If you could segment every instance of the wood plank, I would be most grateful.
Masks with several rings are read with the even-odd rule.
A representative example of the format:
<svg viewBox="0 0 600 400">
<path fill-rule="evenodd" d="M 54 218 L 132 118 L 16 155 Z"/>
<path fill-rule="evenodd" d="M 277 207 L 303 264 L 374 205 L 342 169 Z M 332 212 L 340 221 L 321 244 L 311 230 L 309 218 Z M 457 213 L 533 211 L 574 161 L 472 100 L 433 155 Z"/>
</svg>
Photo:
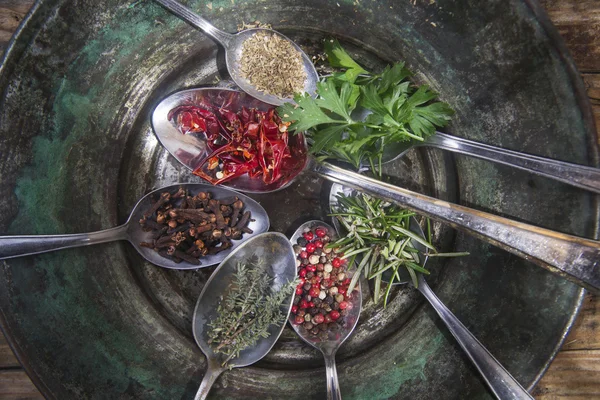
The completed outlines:
<svg viewBox="0 0 600 400">
<path fill-rule="evenodd" d="M 534 390 L 533 394 L 537 400 L 552 400 L 561 398 L 578 399 L 585 399 L 600 398 L 600 364 L 598 361 L 600 358 L 600 350 L 578 350 L 560 352 L 548 370 L 547 376 L 553 376 L 552 380 L 546 379 L 542 380 Z"/>
<path fill-rule="evenodd" d="M 579 70 L 583 72 L 600 72 L 600 9 L 598 0 L 540 0 L 541 4 L 543 5 L 552 21 L 565 41 L 572 55 Z"/>
<path fill-rule="evenodd" d="M 582 75 L 587 91 L 589 97 L 592 105 L 596 106 L 600 106 L 600 73 L 584 73 Z"/>
<path fill-rule="evenodd" d="M 33 384 L 25 372 L 21 370 L 0 370 L 0 398 L 3 400 L 43 400 L 44 398 Z"/>
<path fill-rule="evenodd" d="M 3 334 L 0 337 L 0 368 L 9 368 L 20 367 L 20 364 L 14 355 L 5 338 Z"/>
<path fill-rule="evenodd" d="M 0 54 L 3 53 L 12 35 L 19 25 L 33 4 L 35 0 L 0 0 Z"/>
<path fill-rule="evenodd" d="M 582 350 L 600 350 L 600 331 L 598 323 L 600 319 L 600 302 L 598 297 L 588 293 L 584 299 L 580 313 L 576 322 L 565 342 L 562 349 L 563 351 Z"/>
</svg>

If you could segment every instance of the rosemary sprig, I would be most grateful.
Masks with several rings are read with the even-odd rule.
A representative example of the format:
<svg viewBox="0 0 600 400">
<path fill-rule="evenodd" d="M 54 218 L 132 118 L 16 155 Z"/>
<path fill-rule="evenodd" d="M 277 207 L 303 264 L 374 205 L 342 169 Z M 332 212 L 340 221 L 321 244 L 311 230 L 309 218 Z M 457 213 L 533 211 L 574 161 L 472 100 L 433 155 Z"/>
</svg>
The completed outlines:
<svg viewBox="0 0 600 400">
<path fill-rule="evenodd" d="M 417 272 L 429 275 L 429 271 L 420 265 L 420 256 L 450 257 L 468 255 L 466 252 L 454 253 L 439 253 L 432 244 L 430 220 L 426 218 L 427 237 L 423 238 L 410 230 L 410 219 L 417 214 L 388 202 L 361 193 L 353 196 L 337 195 L 337 205 L 331 215 L 335 217 L 346 230 L 347 234 L 328 246 L 340 249 L 344 254 L 344 258 L 357 257 L 362 257 L 348 289 L 352 290 L 356 284 L 361 273 L 366 277 L 374 280 L 374 301 L 378 302 L 381 297 L 382 280 L 384 272 L 388 272 L 391 276 L 384 295 L 384 308 L 387 304 L 393 282 L 400 281 L 399 272 L 401 268 L 406 268 L 415 287 L 418 287 Z M 420 244 L 426 249 L 426 254 L 422 253 L 413 245 L 414 241 Z"/>
<path fill-rule="evenodd" d="M 267 329 L 272 325 L 280 325 L 285 323 L 286 315 L 281 309 L 286 298 L 290 296 L 296 285 L 295 281 L 290 282 L 276 292 L 271 292 L 270 288 L 272 280 L 266 272 L 266 265 L 261 259 L 247 264 L 242 262 L 238 263 L 231 283 L 217 308 L 217 317 L 208 323 L 208 337 L 215 353 L 223 354 L 226 358 L 221 365 L 225 366 L 231 359 L 238 357 L 241 351 L 254 345 L 262 338 L 267 338 L 270 334 Z"/>
</svg>

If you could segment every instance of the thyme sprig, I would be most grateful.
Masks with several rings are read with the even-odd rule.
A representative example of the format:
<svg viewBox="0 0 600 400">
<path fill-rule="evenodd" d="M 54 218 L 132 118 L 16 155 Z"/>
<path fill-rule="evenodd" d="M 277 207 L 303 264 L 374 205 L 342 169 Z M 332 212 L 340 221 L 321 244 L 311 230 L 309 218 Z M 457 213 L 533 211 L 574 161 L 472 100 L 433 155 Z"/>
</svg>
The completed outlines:
<svg viewBox="0 0 600 400">
<path fill-rule="evenodd" d="M 391 277 L 384 293 L 384 308 L 387 304 L 392 284 L 401 280 L 399 273 L 401 268 L 406 268 L 414 285 L 418 287 L 417 272 L 429 275 L 429 271 L 420 265 L 420 256 L 425 256 L 415 247 L 414 242 L 421 244 L 426 250 L 426 255 L 444 257 L 469 255 L 465 252 L 449 253 L 439 253 L 432 244 L 431 237 L 431 225 L 429 219 L 425 219 L 427 226 L 427 238 L 423 238 L 410 230 L 410 219 L 418 214 L 393 204 L 361 193 L 351 196 L 337 194 L 337 205 L 331 215 L 337 218 L 348 234 L 328 246 L 340 249 L 344 254 L 344 258 L 352 258 L 360 257 L 356 272 L 351 280 L 348 290 L 352 290 L 356 284 L 362 272 L 366 278 L 374 280 L 374 301 L 378 302 L 381 297 L 381 292 L 383 273 L 389 270 Z"/>
<path fill-rule="evenodd" d="M 287 315 L 282 309 L 284 301 L 290 296 L 296 285 L 295 281 L 289 282 L 276 292 L 271 291 L 272 278 L 266 273 L 266 265 L 262 259 L 254 262 L 246 263 L 239 262 L 236 266 L 236 271 L 226 293 L 222 297 L 217 309 L 217 317 L 208 324 L 208 341 L 215 353 L 223 354 L 225 358 L 221 365 L 225 366 L 232 359 L 238 357 L 241 351 L 255 345 L 262 338 L 267 338 L 270 334 L 268 330 L 271 325 L 280 325 L 285 323 Z"/>
</svg>

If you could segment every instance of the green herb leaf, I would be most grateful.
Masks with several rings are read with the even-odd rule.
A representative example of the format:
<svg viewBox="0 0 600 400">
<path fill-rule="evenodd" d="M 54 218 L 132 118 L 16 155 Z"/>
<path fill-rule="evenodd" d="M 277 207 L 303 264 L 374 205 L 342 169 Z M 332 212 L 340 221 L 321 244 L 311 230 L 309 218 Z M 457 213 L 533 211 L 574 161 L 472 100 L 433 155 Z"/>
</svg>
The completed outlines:
<svg viewBox="0 0 600 400">
<path fill-rule="evenodd" d="M 278 112 L 283 121 L 292 122 L 289 131 L 305 131 L 311 145 L 311 152 L 320 160 L 331 158 L 350 163 L 358 169 L 368 162 L 376 174 L 380 175 L 383 151 L 387 145 L 412 140 L 422 141 L 429 136 L 435 133 L 436 127 L 444 127 L 454 113 L 447 103 L 435 101 L 437 94 L 425 85 L 416 88 L 412 87 L 407 79 L 411 74 L 403 62 L 386 67 L 381 74 L 371 75 L 352 59 L 336 40 L 326 41 L 325 47 L 331 66 L 345 70 L 335 74 L 317 85 L 317 95 L 316 100 L 306 95 L 296 97 L 297 106 L 287 104 L 279 107 Z M 361 120 L 356 120 L 351 117 L 358 104 L 367 110 L 367 115 Z"/>
<path fill-rule="evenodd" d="M 315 133 L 311 137 L 313 141 L 310 149 L 312 153 L 318 153 L 324 150 L 328 150 L 337 142 L 341 140 L 341 137 L 345 129 L 347 129 L 348 125 L 333 125 L 326 128 L 320 130 Z"/>
<path fill-rule="evenodd" d="M 317 105 L 322 108 L 326 109 L 344 118 L 349 123 L 353 122 L 350 116 L 351 109 L 349 105 L 349 101 L 353 91 L 351 83 L 345 82 L 342 84 L 340 93 L 339 93 L 333 80 L 328 80 L 325 82 L 319 82 L 317 85 L 318 91 L 320 98 L 316 100 Z"/>
<path fill-rule="evenodd" d="M 310 129 L 318 125 L 334 123 L 344 123 L 347 121 L 341 121 L 333 119 L 324 113 L 314 99 L 307 94 L 302 95 L 297 95 L 295 99 L 297 106 L 290 103 L 286 103 L 279 107 L 277 111 L 282 120 L 288 122 L 293 121 L 289 128 L 290 130 L 302 132 Z"/>
<path fill-rule="evenodd" d="M 337 76 L 337 79 L 344 80 L 351 83 L 354 83 L 357 77 L 361 74 L 369 73 L 352 59 L 352 58 L 342 47 L 337 40 L 333 39 L 325 41 L 325 52 L 327 55 L 329 64 L 334 67 L 346 69 L 345 73 Z"/>
<path fill-rule="evenodd" d="M 411 129 L 418 134 L 421 132 L 421 136 L 427 136 L 435 132 L 435 126 L 443 127 L 449 122 L 454 112 L 446 103 L 438 102 L 424 107 L 416 108 L 413 112 L 413 118 L 410 122 Z"/>
<path fill-rule="evenodd" d="M 404 79 L 412 75 L 410 71 L 403 66 L 406 65 L 402 62 L 399 62 L 390 67 L 388 65 L 380 75 L 381 80 L 378 85 L 378 93 L 385 93 L 390 87 L 394 87 L 401 83 Z"/>
<path fill-rule="evenodd" d="M 370 84 L 369 85 L 361 86 L 360 88 L 362 96 L 361 99 L 361 106 L 378 114 L 383 117 L 391 114 L 390 112 L 384 103 L 379 93 L 376 85 Z"/>
</svg>

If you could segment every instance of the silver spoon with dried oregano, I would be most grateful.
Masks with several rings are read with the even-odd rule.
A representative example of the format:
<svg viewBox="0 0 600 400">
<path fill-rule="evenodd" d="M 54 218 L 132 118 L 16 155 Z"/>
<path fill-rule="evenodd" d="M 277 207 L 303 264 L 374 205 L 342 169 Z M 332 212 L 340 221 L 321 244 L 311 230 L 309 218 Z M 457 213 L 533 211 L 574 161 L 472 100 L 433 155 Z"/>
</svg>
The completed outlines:
<svg viewBox="0 0 600 400">
<path fill-rule="evenodd" d="M 304 93 L 315 94 L 318 80 L 318 74 L 311 60 L 298 45 L 282 34 L 271 29 L 259 28 L 244 30 L 234 35 L 221 31 L 186 7 L 173 0 L 155 0 L 160 4 L 195 27 L 201 30 L 224 47 L 226 54 L 226 61 L 228 70 L 232 78 L 241 89 L 252 96 L 266 103 L 274 105 L 281 105 L 287 102 L 293 102 L 294 94 Z"/>
</svg>

